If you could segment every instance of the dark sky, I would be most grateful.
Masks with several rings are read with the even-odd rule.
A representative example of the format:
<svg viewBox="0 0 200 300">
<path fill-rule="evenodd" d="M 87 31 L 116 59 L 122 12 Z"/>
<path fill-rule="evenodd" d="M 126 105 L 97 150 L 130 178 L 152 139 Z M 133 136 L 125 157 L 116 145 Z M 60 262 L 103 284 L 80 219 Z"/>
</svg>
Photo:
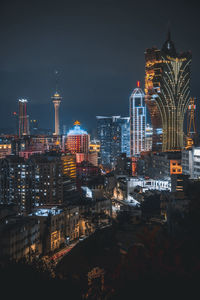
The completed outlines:
<svg viewBox="0 0 200 300">
<path fill-rule="evenodd" d="M 54 128 L 53 104 L 51 102 L 51 97 L 55 90 L 55 80 L 54 71 L 59 69 L 59 90 L 63 98 L 61 106 L 61 124 L 66 124 L 69 128 L 75 119 L 80 120 L 84 129 L 92 130 L 96 123 L 95 115 L 128 115 L 128 98 L 138 79 L 144 84 L 144 50 L 153 46 L 161 47 L 166 38 L 167 25 L 170 21 L 172 38 L 178 51 L 191 50 L 193 55 L 192 70 L 192 95 L 199 99 L 200 93 L 199 80 L 200 60 L 199 56 L 200 50 L 200 21 L 198 5 L 191 1 L 142 1 L 111 0 L 91 1 L 84 0 L 64 1 L 57 0 L 51 1 L 25 1 L 1 1 L 0 16 L 0 128 L 15 126 L 10 113 L 17 110 L 17 101 L 20 97 L 29 99 L 28 111 L 31 118 L 37 118 L 41 128 Z"/>
</svg>

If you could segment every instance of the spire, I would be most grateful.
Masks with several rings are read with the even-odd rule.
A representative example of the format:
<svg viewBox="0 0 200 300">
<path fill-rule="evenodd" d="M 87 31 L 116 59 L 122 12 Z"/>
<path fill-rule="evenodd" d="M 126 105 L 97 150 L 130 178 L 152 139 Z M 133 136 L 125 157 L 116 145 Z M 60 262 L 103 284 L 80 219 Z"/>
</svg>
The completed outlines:
<svg viewBox="0 0 200 300">
<path fill-rule="evenodd" d="M 175 57 L 177 56 L 176 50 L 174 44 L 171 39 L 171 31 L 169 27 L 169 26 L 168 24 L 167 38 L 164 44 L 163 43 L 162 51 L 166 54 L 170 56 Z"/>
<path fill-rule="evenodd" d="M 167 40 L 170 41 L 171 41 L 171 32 L 169 27 L 168 27 Z"/>
<path fill-rule="evenodd" d="M 57 70 L 54 71 L 55 76 L 55 80 L 56 90 L 55 90 L 57 94 L 58 92 L 58 81 L 59 71 Z"/>
<path fill-rule="evenodd" d="M 167 27 L 167 40 L 171 41 L 171 24 L 170 20 L 168 20 Z"/>
</svg>

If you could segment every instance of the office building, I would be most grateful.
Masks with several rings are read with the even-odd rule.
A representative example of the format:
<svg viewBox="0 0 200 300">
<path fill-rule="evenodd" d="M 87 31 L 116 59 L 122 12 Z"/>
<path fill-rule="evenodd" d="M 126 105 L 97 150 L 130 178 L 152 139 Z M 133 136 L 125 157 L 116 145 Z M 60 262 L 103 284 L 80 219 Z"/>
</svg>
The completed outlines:
<svg viewBox="0 0 200 300">
<path fill-rule="evenodd" d="M 97 121 L 97 135 L 98 139 L 100 142 L 100 160 L 101 164 L 105 166 L 109 166 L 112 168 L 115 166 L 116 160 L 119 155 L 124 151 L 127 151 L 129 155 L 129 152 L 127 146 L 125 146 L 126 142 L 129 144 L 128 142 L 129 138 L 129 131 L 128 126 L 129 118 L 123 118 L 120 116 L 113 116 L 109 117 L 103 116 L 98 116 L 96 117 Z M 123 135 L 122 137 L 122 133 L 123 131 Z"/>
<path fill-rule="evenodd" d="M 121 120 L 121 153 L 125 153 L 127 157 L 130 157 L 130 117 L 122 117 Z"/>
</svg>

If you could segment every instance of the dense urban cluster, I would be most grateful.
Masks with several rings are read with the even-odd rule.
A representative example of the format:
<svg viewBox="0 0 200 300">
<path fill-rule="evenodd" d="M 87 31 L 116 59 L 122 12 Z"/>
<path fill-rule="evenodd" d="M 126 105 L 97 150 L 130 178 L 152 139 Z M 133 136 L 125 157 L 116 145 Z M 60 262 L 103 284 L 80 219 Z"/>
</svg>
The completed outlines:
<svg viewBox="0 0 200 300">
<path fill-rule="evenodd" d="M 60 127 L 59 110 L 63 100 L 57 90 L 52 98 L 55 111 L 55 132 L 40 130 L 37 120 L 29 120 L 27 99 L 19 99 L 19 110 L 12 115 L 16 120 L 16 131 L 14 135 L 0 134 L 0 263 L 3 271 L 12 264 L 20 266 L 24 264 L 35 268 L 40 272 L 48 272 L 48 280 L 59 280 L 78 288 L 81 299 L 121 299 L 125 291 L 131 290 L 134 282 L 157 279 L 164 280 L 178 278 L 184 280 L 191 280 L 195 274 L 200 274 L 200 259 L 198 253 L 200 218 L 200 207 L 198 200 L 200 189 L 200 149 L 195 117 L 196 113 L 196 98 L 191 96 L 190 86 L 191 74 L 191 52 L 178 54 L 169 34 L 161 50 L 156 48 L 147 49 L 145 53 L 145 86 L 143 91 L 138 82 L 129 99 L 129 116 L 96 116 L 96 135 L 91 136 L 77 120 L 68 132 L 64 126 L 62 133 Z M 193 246 L 194 252 L 187 248 L 189 243 Z M 152 122 L 147 123 L 147 111 Z M 189 261 L 193 253 L 194 259 Z M 184 129 L 184 119 L 187 124 Z"/>
</svg>

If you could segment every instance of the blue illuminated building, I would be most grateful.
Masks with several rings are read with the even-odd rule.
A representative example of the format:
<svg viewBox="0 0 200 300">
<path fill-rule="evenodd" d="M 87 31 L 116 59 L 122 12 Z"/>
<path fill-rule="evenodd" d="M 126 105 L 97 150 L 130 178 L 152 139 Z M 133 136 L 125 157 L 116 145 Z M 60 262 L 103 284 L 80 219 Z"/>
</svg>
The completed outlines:
<svg viewBox="0 0 200 300">
<path fill-rule="evenodd" d="M 100 149 L 101 163 L 106 166 L 114 167 L 117 157 L 122 153 L 126 153 L 128 157 L 130 154 L 129 148 L 130 144 L 130 133 L 129 118 L 127 117 L 124 118 L 120 116 L 113 116 L 109 117 L 103 116 L 97 116 L 97 132 L 98 138 L 100 142 Z"/>
<path fill-rule="evenodd" d="M 121 152 L 126 154 L 127 157 L 130 157 L 130 117 L 122 117 L 120 123 L 121 121 Z"/>
</svg>

